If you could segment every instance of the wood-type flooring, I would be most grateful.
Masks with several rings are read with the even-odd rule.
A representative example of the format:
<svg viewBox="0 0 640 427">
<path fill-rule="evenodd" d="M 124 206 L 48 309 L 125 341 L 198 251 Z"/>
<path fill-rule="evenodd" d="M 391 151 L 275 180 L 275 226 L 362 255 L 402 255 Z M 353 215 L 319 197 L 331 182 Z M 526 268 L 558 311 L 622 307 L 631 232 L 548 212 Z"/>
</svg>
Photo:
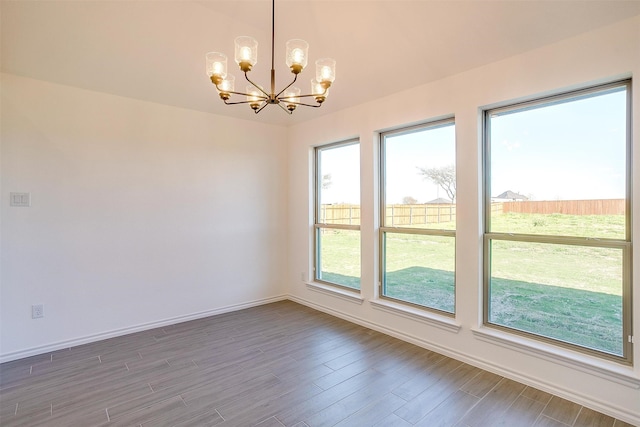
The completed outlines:
<svg viewBox="0 0 640 427">
<path fill-rule="evenodd" d="M 0 364 L 0 423 L 3 427 L 22 426 L 220 426 L 301 427 L 334 426 L 362 427 L 439 426 L 478 427 L 482 426 L 621 427 L 630 425 L 582 406 L 436 353 L 289 301 L 284 301 L 119 337 Z"/>
</svg>

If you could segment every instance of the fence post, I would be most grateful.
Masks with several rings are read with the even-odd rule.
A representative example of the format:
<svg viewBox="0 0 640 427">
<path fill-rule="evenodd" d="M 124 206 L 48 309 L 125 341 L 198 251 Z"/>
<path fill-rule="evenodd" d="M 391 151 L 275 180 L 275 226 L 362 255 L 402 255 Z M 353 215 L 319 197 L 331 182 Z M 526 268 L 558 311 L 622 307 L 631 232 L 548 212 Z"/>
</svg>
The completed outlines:
<svg viewBox="0 0 640 427">
<path fill-rule="evenodd" d="M 394 205 L 391 205 L 391 226 L 393 227 L 395 225 L 394 222 Z"/>
</svg>

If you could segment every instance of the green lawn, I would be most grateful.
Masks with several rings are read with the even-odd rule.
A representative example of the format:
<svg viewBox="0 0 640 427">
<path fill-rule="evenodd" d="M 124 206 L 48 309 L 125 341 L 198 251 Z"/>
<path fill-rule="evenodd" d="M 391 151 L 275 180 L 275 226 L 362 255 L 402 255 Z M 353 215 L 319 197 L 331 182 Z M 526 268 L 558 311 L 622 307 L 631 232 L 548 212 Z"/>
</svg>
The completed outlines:
<svg viewBox="0 0 640 427">
<path fill-rule="evenodd" d="M 622 252 L 616 249 L 503 241 L 494 241 L 492 247 L 493 259 L 491 267 L 492 275 L 489 319 L 493 323 L 549 337 L 618 355 L 622 355 Z M 454 238 L 387 233 L 385 295 L 402 300 L 448 312 L 454 312 Z M 492 229 L 517 233 L 559 235 L 586 236 L 593 232 L 603 238 L 621 238 L 624 234 L 624 216 L 596 216 L 517 214 L 494 215 Z M 359 232 L 330 231 L 323 235 L 322 265 L 324 279 L 358 289 L 360 285 L 359 274 L 360 269 Z"/>
</svg>

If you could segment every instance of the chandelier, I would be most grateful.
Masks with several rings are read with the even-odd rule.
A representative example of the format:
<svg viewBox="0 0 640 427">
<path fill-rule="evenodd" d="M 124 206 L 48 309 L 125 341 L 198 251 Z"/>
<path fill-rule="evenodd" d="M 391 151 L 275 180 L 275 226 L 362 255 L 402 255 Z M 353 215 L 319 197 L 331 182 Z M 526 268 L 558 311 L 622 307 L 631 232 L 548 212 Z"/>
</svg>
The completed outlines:
<svg viewBox="0 0 640 427">
<path fill-rule="evenodd" d="M 335 60 L 328 58 L 316 60 L 316 76 L 311 81 L 311 92 L 302 96 L 300 88 L 293 86 L 297 80 L 298 76 L 307 65 L 308 61 L 308 44 L 305 40 L 295 39 L 286 42 L 286 64 L 294 75 L 293 81 L 277 93 L 275 87 L 274 50 L 275 28 L 275 0 L 272 0 L 271 71 L 269 92 L 249 78 L 248 74 L 257 61 L 257 52 L 258 42 L 252 37 L 242 36 L 235 38 L 235 60 L 249 84 L 245 92 L 235 91 L 235 77 L 227 72 L 227 55 L 217 52 L 211 52 L 206 54 L 206 71 L 224 103 L 228 105 L 241 104 L 249 104 L 256 114 L 263 110 L 268 105 L 277 105 L 289 114 L 293 113 L 297 106 L 320 107 L 328 95 L 328 90 L 335 78 Z M 231 101 L 232 94 L 245 97 L 242 101 Z M 316 104 L 302 102 L 301 98 L 314 98 Z"/>
</svg>

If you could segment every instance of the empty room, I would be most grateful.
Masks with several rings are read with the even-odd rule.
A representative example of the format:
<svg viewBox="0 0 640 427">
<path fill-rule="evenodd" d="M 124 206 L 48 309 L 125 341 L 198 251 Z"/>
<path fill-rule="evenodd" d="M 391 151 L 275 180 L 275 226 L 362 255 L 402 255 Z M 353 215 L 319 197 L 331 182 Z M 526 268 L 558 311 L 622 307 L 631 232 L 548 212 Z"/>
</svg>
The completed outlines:
<svg viewBox="0 0 640 427">
<path fill-rule="evenodd" d="M 640 176 L 640 0 L 379 0 L 0 0 L 0 426 L 460 426 L 640 427 L 640 354 L 634 332 L 640 330 Z"/>
</svg>

